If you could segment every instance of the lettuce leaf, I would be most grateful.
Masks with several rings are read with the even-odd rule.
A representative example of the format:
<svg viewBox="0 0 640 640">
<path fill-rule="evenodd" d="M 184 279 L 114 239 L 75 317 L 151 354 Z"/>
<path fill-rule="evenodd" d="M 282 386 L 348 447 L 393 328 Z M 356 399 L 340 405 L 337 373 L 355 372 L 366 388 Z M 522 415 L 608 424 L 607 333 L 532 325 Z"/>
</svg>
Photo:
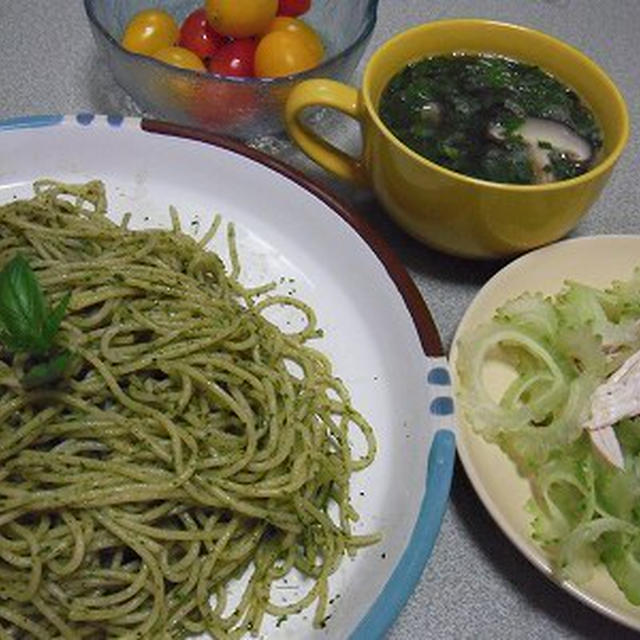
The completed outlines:
<svg viewBox="0 0 640 640">
<path fill-rule="evenodd" d="M 458 376 L 457 407 L 471 428 L 489 442 L 499 445 L 530 483 L 532 496 L 525 507 L 531 518 L 531 535 L 547 554 L 560 577 L 579 583 L 589 580 L 596 566 L 603 564 L 629 601 L 640 606 L 640 418 L 622 420 L 615 428 L 625 459 L 624 472 L 608 464 L 592 450 L 589 436 L 581 426 L 588 414 L 593 391 L 630 355 L 640 349 L 640 269 L 636 269 L 629 281 L 617 281 L 605 290 L 569 281 L 555 298 L 527 293 L 504 304 L 489 322 L 475 329 L 458 342 L 457 372 Z M 513 375 L 497 397 L 487 373 L 497 363 Z"/>
</svg>

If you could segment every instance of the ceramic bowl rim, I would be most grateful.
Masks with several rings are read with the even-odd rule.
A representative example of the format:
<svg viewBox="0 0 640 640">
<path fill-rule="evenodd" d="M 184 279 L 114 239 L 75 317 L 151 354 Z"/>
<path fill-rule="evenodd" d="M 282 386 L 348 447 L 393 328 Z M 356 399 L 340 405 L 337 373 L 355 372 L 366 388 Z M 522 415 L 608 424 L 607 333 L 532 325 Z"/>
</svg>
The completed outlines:
<svg viewBox="0 0 640 640">
<path fill-rule="evenodd" d="M 363 76 L 361 92 L 368 111 L 377 128 L 392 145 L 421 165 L 461 184 L 504 192 L 534 193 L 539 194 L 563 190 L 596 180 L 610 171 L 619 159 L 628 141 L 630 133 L 630 125 L 628 109 L 624 97 L 609 75 L 592 59 L 577 48 L 560 39 L 539 30 L 513 23 L 488 19 L 464 18 L 455 18 L 430 21 L 401 31 L 381 45 L 367 62 Z M 500 183 L 473 177 L 451 170 L 428 159 L 413 150 L 398 139 L 381 120 L 370 92 L 371 76 L 376 63 L 395 45 L 414 33 L 436 29 L 457 28 L 464 25 L 478 29 L 495 28 L 521 33 L 558 46 L 568 53 L 581 59 L 592 74 L 599 75 L 608 86 L 611 100 L 621 114 L 621 133 L 617 142 L 604 159 L 586 172 L 576 177 L 542 184 L 526 184 Z"/>
</svg>

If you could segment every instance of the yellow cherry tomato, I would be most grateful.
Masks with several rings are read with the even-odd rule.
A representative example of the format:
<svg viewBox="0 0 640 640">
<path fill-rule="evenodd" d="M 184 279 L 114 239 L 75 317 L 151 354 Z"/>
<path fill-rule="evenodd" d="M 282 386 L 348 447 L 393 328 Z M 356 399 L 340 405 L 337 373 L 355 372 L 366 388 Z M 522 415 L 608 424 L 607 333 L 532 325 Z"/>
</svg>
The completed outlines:
<svg viewBox="0 0 640 640">
<path fill-rule="evenodd" d="M 322 60 L 322 55 L 318 55 L 318 51 L 308 44 L 307 40 L 302 33 L 284 30 L 269 32 L 261 39 L 256 50 L 254 65 L 255 75 L 259 77 L 279 77 L 298 73 L 316 66 Z"/>
<path fill-rule="evenodd" d="M 320 61 L 324 55 L 324 47 L 321 39 L 317 32 L 309 25 L 302 20 L 293 17 L 285 16 L 276 16 L 269 24 L 266 31 L 268 33 L 275 31 L 285 31 L 298 33 L 305 39 L 307 46 L 311 48 Z"/>
<path fill-rule="evenodd" d="M 276 15 L 278 7 L 278 0 L 206 0 L 205 9 L 208 20 L 214 30 L 223 35 L 235 38 L 242 38 L 251 37 L 263 33 L 268 25 Z"/>
<path fill-rule="evenodd" d="M 169 46 L 154 52 L 151 57 L 176 67 L 199 71 L 205 71 L 206 67 L 200 58 L 193 52 L 183 47 L 177 46 Z"/>
<path fill-rule="evenodd" d="M 164 10 L 148 9 L 138 13 L 130 20 L 125 29 L 121 45 L 130 52 L 146 55 L 150 55 L 160 49 L 174 45 L 179 36 L 179 26 L 173 17 Z"/>
</svg>

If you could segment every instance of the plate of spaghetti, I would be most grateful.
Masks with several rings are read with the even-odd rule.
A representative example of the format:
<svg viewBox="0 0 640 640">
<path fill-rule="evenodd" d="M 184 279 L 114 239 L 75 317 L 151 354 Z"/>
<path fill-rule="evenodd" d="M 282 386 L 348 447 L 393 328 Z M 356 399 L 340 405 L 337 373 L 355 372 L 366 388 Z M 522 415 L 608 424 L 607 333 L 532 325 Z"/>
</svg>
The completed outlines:
<svg viewBox="0 0 640 640">
<path fill-rule="evenodd" d="M 396 256 L 361 216 L 300 174 L 273 159 L 228 140 L 157 121 L 83 115 L 18 118 L 0 124 L 0 638 L 132 638 L 376 638 L 384 635 L 408 598 L 429 559 L 447 503 L 455 451 L 452 396 L 448 366 L 428 308 Z"/>
</svg>

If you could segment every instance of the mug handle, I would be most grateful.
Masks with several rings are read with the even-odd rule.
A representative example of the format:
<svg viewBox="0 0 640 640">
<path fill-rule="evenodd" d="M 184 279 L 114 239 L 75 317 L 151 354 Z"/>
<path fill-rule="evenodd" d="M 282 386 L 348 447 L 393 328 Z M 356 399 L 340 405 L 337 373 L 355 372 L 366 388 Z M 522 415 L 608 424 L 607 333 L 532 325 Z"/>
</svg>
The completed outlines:
<svg viewBox="0 0 640 640">
<path fill-rule="evenodd" d="M 289 134 L 305 153 L 319 165 L 343 179 L 351 181 L 366 187 L 368 180 L 362 158 L 356 158 L 334 146 L 302 122 L 300 116 L 303 109 L 314 106 L 321 106 L 335 109 L 356 120 L 362 121 L 359 105 L 360 99 L 358 90 L 348 85 L 333 80 L 320 78 L 302 81 L 292 89 L 285 106 L 285 122 Z"/>
</svg>

